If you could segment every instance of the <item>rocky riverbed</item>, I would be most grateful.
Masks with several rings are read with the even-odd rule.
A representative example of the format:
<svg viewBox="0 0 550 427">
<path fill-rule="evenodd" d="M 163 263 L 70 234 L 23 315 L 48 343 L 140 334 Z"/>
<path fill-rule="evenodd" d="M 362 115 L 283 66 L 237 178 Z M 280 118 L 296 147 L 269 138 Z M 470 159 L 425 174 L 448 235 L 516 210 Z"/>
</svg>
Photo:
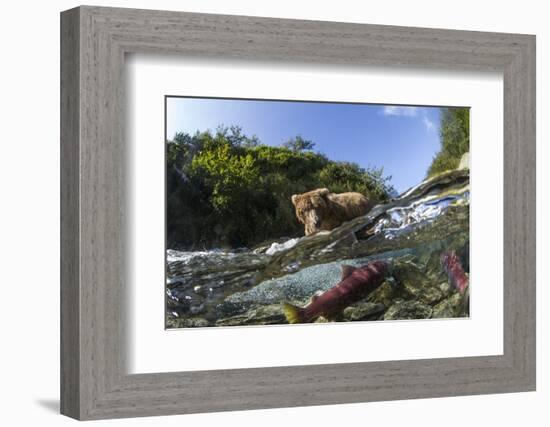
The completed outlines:
<svg viewBox="0 0 550 427">
<path fill-rule="evenodd" d="M 316 292 L 327 290 L 341 281 L 341 265 L 362 266 L 373 260 L 384 260 L 392 264 L 391 272 L 380 287 L 364 299 L 346 308 L 338 320 L 349 321 L 443 318 L 469 316 L 468 292 L 460 293 L 454 287 L 441 263 L 441 253 L 453 251 L 457 254 L 461 266 L 467 274 L 469 270 L 469 170 L 465 168 L 444 173 L 421 183 L 385 205 L 378 205 L 365 216 L 354 219 L 331 231 L 297 239 L 282 240 L 257 248 L 229 252 L 223 251 L 184 252 L 171 250 L 167 252 L 166 321 L 168 328 L 280 324 L 286 322 L 281 303 L 287 302 L 300 306 L 306 305 Z M 321 317 L 318 322 L 327 321 Z"/>
</svg>

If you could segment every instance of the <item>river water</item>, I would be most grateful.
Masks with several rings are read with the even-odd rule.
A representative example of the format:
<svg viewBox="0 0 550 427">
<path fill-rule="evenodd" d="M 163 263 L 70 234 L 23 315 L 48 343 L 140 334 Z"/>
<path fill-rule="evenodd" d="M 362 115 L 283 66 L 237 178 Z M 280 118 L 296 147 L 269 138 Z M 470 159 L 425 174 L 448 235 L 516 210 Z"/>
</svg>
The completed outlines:
<svg viewBox="0 0 550 427">
<path fill-rule="evenodd" d="M 315 235 L 271 244 L 254 250 L 243 249 L 232 251 L 214 250 L 190 252 L 167 250 L 166 319 L 168 328 L 287 323 L 280 305 L 285 301 L 304 306 L 315 292 L 327 290 L 339 281 L 342 264 L 360 266 L 376 259 L 386 260 L 395 267 L 388 283 L 375 295 L 346 310 L 343 320 L 382 320 L 401 318 L 463 317 L 469 314 L 468 297 L 458 293 L 452 286 L 453 280 L 440 261 L 442 253 L 456 252 L 461 268 L 468 274 L 469 262 L 469 171 L 466 169 L 443 174 L 423 182 L 385 205 L 379 205 L 366 215 L 355 219 L 329 232 L 322 232 Z"/>
</svg>

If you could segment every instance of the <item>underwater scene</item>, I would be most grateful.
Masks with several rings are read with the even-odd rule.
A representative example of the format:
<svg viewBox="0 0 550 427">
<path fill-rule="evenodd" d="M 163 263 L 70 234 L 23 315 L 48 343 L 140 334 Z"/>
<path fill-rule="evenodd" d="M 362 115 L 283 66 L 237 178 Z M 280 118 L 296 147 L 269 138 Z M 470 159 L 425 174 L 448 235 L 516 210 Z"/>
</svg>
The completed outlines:
<svg viewBox="0 0 550 427">
<path fill-rule="evenodd" d="M 469 222 L 470 200 L 469 173 L 469 109 L 465 107 L 439 107 L 179 97 L 166 97 L 166 328 L 184 328 L 450 318 L 469 317 Z"/>
</svg>

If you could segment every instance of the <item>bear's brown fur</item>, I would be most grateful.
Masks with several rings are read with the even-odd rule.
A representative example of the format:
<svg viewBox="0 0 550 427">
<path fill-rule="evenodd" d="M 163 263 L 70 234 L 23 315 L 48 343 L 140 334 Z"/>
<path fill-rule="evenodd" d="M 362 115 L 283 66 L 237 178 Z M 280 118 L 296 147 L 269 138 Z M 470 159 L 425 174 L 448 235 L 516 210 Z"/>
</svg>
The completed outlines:
<svg viewBox="0 0 550 427">
<path fill-rule="evenodd" d="M 338 194 L 332 193 L 326 188 L 321 188 L 301 194 L 293 195 L 291 199 L 294 206 L 298 220 L 305 225 L 305 235 L 307 236 L 318 232 L 322 230 L 331 230 L 339 226 L 344 222 L 365 214 L 373 207 L 373 203 L 362 194 L 354 192 L 350 192 Z"/>
</svg>

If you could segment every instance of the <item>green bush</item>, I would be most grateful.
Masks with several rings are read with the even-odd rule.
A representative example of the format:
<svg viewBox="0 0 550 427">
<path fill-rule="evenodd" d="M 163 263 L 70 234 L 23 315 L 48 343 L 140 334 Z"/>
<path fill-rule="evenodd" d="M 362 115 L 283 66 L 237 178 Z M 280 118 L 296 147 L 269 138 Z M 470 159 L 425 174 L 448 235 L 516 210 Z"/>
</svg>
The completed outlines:
<svg viewBox="0 0 550 427">
<path fill-rule="evenodd" d="M 469 108 L 462 108 L 455 107 L 451 108 L 446 108 L 442 110 L 440 132 L 441 148 L 432 161 L 426 176 L 430 177 L 444 171 L 457 168 L 461 158 L 464 153 L 469 151 Z"/>
<path fill-rule="evenodd" d="M 257 137 L 244 136 L 239 127 L 219 127 L 215 134 L 205 132 L 192 135 L 180 133 L 167 142 L 166 158 L 167 164 L 167 247 L 193 250 L 220 247 L 232 248 L 241 247 L 252 247 L 268 240 L 303 235 L 303 227 L 296 219 L 290 196 L 324 186 L 334 192 L 357 191 L 372 199 L 385 201 L 394 191 L 389 182 L 390 177 L 384 177 L 382 169 L 365 169 L 354 163 L 332 161 L 322 154 L 313 152 L 314 143 L 297 136 L 280 147 L 262 145 Z"/>
</svg>

